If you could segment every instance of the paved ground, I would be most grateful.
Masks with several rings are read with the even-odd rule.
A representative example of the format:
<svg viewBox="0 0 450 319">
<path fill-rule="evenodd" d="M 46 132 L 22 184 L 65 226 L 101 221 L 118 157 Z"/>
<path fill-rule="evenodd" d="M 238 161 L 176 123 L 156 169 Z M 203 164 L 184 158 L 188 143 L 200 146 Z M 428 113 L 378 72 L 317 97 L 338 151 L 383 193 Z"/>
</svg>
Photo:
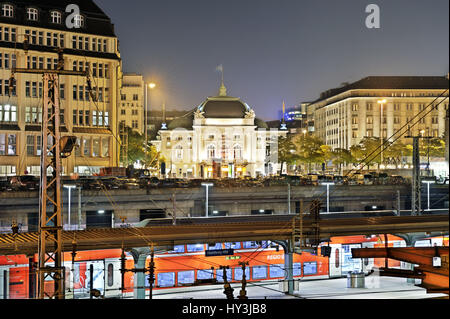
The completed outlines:
<svg viewBox="0 0 450 319">
<path fill-rule="evenodd" d="M 411 284 L 407 283 L 406 279 L 401 278 L 381 277 L 373 275 L 366 278 L 366 288 L 347 288 L 347 279 L 345 278 L 326 280 L 302 281 L 299 284 L 299 291 L 295 291 L 295 296 L 288 296 L 281 292 L 279 283 L 249 283 L 247 287 L 247 294 L 250 299 L 290 299 L 294 298 L 309 299 L 423 299 L 441 297 L 447 296 L 443 294 L 426 294 L 426 290 Z M 225 299 L 223 292 L 223 285 L 195 287 L 180 289 L 173 289 L 154 292 L 154 299 Z M 238 296 L 241 288 L 239 284 L 233 284 L 234 292 L 234 296 Z"/>
</svg>

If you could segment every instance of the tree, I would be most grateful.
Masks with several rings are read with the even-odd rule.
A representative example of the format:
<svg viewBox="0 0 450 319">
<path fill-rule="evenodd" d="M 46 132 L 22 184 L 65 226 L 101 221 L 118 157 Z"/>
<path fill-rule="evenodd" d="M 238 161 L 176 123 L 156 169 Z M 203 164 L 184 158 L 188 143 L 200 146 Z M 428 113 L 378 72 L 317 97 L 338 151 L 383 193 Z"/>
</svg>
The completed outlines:
<svg viewBox="0 0 450 319">
<path fill-rule="evenodd" d="M 339 148 L 338 148 L 333 151 L 332 152 L 332 161 L 334 165 L 338 167 L 339 171 L 340 173 L 341 171 L 342 165 L 347 164 L 354 163 L 355 159 L 352 155 L 351 151 L 345 149 Z"/>
<path fill-rule="evenodd" d="M 126 131 L 127 136 L 128 134 L 128 161 L 125 166 L 131 165 L 139 161 L 147 168 L 154 168 L 158 167 L 160 156 L 155 147 L 149 143 L 148 147 L 145 147 L 145 137 L 127 126 Z"/>
<path fill-rule="evenodd" d="M 350 148 L 351 154 L 356 160 L 358 162 L 368 166 L 369 170 L 371 165 L 376 164 L 381 165 L 381 158 L 380 139 L 377 137 L 364 137 L 357 146 L 356 144 Z"/>
<path fill-rule="evenodd" d="M 290 135 L 290 136 L 283 137 L 283 136 L 279 137 L 278 142 L 278 160 L 281 164 L 281 173 L 279 174 L 282 174 L 283 170 L 283 166 L 285 162 L 288 166 L 289 165 L 295 164 L 298 156 L 296 154 L 296 145 L 294 144 L 292 136 Z"/>
<path fill-rule="evenodd" d="M 329 147 L 324 145 L 323 141 L 319 138 L 315 136 L 311 135 L 303 134 L 298 134 L 293 137 L 293 142 L 296 147 L 296 154 L 299 162 L 300 162 L 308 166 L 308 173 L 311 172 L 311 168 L 312 164 L 320 164 L 325 162 L 330 153 Z"/>
</svg>

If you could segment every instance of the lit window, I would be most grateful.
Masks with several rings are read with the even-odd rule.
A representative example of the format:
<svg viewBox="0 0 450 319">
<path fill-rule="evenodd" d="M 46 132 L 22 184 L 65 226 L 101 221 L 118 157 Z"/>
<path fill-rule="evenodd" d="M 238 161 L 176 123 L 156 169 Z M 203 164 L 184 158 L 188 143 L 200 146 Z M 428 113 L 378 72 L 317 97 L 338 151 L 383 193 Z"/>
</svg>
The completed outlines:
<svg viewBox="0 0 450 319">
<path fill-rule="evenodd" d="M 14 11 L 13 6 L 8 4 L 3 4 L 2 7 L 2 15 L 5 17 L 13 17 Z"/>
<path fill-rule="evenodd" d="M 27 16 L 28 20 L 33 21 L 37 21 L 38 19 L 38 10 L 34 8 L 28 8 L 27 11 Z"/>
<path fill-rule="evenodd" d="M 80 15 L 76 15 L 74 18 L 74 24 L 75 28 L 80 28 L 84 27 L 84 16 Z"/>
<path fill-rule="evenodd" d="M 62 22 L 62 16 L 60 12 L 56 11 L 52 11 L 51 14 L 51 19 L 52 23 L 59 24 L 63 23 Z"/>
</svg>

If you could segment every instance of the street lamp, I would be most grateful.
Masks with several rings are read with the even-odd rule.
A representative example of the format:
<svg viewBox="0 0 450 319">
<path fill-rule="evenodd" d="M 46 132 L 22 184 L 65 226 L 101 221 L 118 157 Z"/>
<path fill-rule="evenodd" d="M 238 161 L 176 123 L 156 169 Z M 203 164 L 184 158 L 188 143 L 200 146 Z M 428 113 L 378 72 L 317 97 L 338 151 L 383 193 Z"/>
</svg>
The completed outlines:
<svg viewBox="0 0 450 319">
<path fill-rule="evenodd" d="M 71 230 L 71 190 L 77 187 L 74 185 L 64 185 L 63 187 L 67 189 L 68 189 L 68 229 Z"/>
<path fill-rule="evenodd" d="M 202 183 L 201 185 L 205 187 L 206 187 L 206 210 L 205 208 L 206 213 L 207 214 L 205 214 L 208 219 L 209 215 L 209 211 L 208 207 L 209 203 L 208 204 L 209 197 L 208 199 L 209 195 L 209 187 L 213 187 L 213 184 L 211 183 Z"/>
<path fill-rule="evenodd" d="M 335 183 L 333 182 L 325 182 L 321 183 L 321 185 L 325 185 L 327 188 L 327 213 L 331 212 L 330 211 L 329 209 L 330 207 L 330 203 L 329 196 L 330 198 L 329 194 L 330 196 L 329 190 L 330 186 L 335 185 Z"/>
<path fill-rule="evenodd" d="M 380 135 L 379 133 L 380 139 L 380 145 L 381 149 L 380 160 L 380 167 L 383 161 L 383 129 L 382 131 L 383 125 L 383 107 L 387 102 L 386 98 L 382 100 L 380 100 L 376 103 L 380 104 Z"/>
<path fill-rule="evenodd" d="M 427 207 L 428 207 L 427 211 L 430 211 L 430 184 L 434 184 L 435 182 L 436 181 L 428 180 L 423 180 L 422 182 L 426 184 L 427 184 Z"/>
<path fill-rule="evenodd" d="M 156 83 L 152 82 L 151 82 L 145 85 L 145 96 L 146 94 L 145 103 L 145 116 L 144 114 L 145 120 L 144 118 L 145 126 L 145 149 L 147 155 L 148 149 L 148 120 L 149 108 L 151 103 L 150 96 L 148 92 L 148 89 L 153 90 L 156 88 Z"/>
</svg>

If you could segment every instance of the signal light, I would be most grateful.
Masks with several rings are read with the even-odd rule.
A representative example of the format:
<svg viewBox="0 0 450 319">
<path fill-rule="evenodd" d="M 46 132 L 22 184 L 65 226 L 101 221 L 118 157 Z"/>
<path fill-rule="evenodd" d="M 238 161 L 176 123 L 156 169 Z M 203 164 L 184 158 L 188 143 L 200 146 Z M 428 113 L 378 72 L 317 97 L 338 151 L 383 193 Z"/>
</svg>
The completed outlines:
<svg viewBox="0 0 450 319">
<path fill-rule="evenodd" d="M 73 136 L 65 136 L 60 139 L 60 152 L 62 153 L 62 157 L 65 158 L 69 157 L 76 146 L 77 144 L 77 137 Z"/>
</svg>

